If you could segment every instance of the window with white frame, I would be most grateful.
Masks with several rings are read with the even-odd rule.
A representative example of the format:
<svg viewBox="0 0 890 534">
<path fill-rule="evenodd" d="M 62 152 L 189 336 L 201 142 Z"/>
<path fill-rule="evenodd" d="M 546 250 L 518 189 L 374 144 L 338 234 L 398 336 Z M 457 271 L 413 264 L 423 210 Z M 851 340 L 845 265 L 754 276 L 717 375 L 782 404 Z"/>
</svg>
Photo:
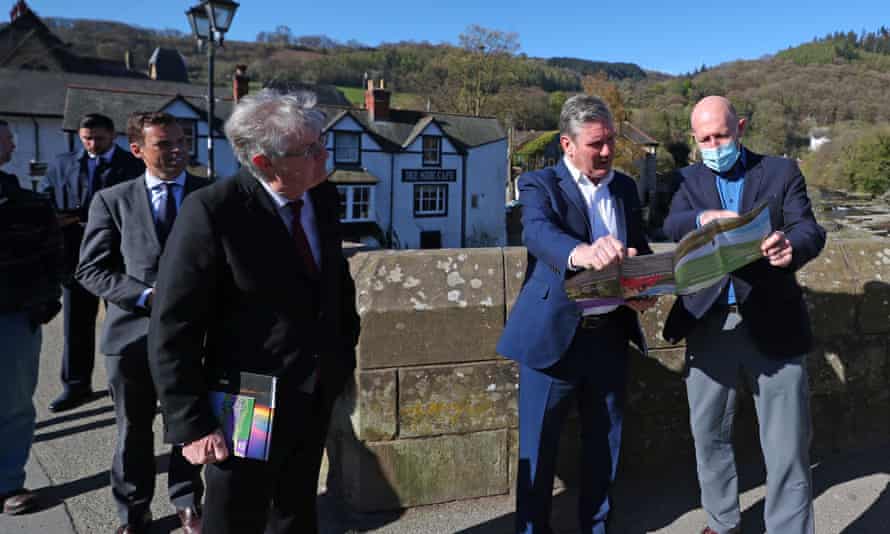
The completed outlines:
<svg viewBox="0 0 890 534">
<path fill-rule="evenodd" d="M 335 132 L 334 139 L 334 164 L 360 164 L 360 133 L 354 132 Z"/>
<path fill-rule="evenodd" d="M 373 208 L 374 188 L 372 185 L 337 185 L 340 199 L 339 214 L 341 222 L 361 222 L 372 221 L 374 212 Z"/>
<path fill-rule="evenodd" d="M 448 184 L 414 184 L 414 216 L 419 217 L 442 216 L 447 216 L 447 202 Z"/>
<path fill-rule="evenodd" d="M 191 157 L 196 157 L 197 153 L 197 120 L 178 118 L 177 121 L 183 132 L 186 148 L 187 146 Z"/>
<path fill-rule="evenodd" d="M 422 136 L 422 148 L 423 154 L 422 159 L 423 165 L 437 165 L 441 164 L 441 137 L 437 136 Z"/>
</svg>

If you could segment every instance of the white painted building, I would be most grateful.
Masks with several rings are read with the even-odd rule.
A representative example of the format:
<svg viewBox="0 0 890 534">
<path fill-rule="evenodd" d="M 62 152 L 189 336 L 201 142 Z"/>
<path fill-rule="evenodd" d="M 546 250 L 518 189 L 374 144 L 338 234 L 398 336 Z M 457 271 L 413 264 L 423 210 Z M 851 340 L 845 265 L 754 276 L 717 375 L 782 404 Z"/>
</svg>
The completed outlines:
<svg viewBox="0 0 890 534">
<path fill-rule="evenodd" d="M 389 92 L 370 83 L 364 109 L 321 106 L 328 116 L 327 137 L 329 179 L 338 186 L 341 196 L 341 218 L 348 238 L 374 246 L 394 248 L 452 248 L 484 246 L 503 246 L 506 241 L 505 213 L 503 199 L 507 167 L 507 138 L 500 124 L 493 118 L 393 109 L 389 108 Z"/>
</svg>

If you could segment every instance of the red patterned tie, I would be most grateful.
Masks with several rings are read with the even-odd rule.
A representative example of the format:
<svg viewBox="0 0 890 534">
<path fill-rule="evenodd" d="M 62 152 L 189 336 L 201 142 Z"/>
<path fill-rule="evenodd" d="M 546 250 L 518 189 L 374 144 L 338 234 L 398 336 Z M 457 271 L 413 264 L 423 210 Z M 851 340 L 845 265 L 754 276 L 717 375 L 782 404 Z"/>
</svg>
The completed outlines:
<svg viewBox="0 0 890 534">
<path fill-rule="evenodd" d="M 307 269 L 311 276 L 318 277 L 319 273 L 318 267 L 316 263 L 307 237 L 301 222 L 301 212 L 303 204 L 303 199 L 298 199 L 289 204 L 293 214 L 292 225 L 292 235 L 298 251 Z"/>
</svg>

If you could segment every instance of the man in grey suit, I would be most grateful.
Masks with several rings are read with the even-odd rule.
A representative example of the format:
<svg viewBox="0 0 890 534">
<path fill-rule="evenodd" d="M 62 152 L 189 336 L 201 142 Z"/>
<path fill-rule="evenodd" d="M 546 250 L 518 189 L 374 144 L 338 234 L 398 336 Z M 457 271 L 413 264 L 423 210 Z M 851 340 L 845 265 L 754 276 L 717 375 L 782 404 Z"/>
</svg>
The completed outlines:
<svg viewBox="0 0 890 534">
<path fill-rule="evenodd" d="M 98 298 L 86 290 L 72 278 L 77 261 L 91 199 L 101 189 L 137 177 L 145 171 L 141 161 L 115 143 L 116 130 L 113 121 L 108 116 L 92 113 L 84 116 L 79 123 L 78 136 L 84 148 L 58 155 L 47 170 L 42 186 L 43 191 L 49 193 L 59 213 L 67 216 L 61 218 L 65 249 L 65 269 L 63 283 L 64 337 L 61 371 L 63 391 L 49 406 L 50 411 L 57 412 L 75 408 L 92 398 L 91 380 L 95 357 L 95 335 Z"/>
<path fill-rule="evenodd" d="M 155 473 L 152 426 L 157 406 L 157 396 L 148 367 L 147 336 L 159 260 L 183 197 L 210 182 L 185 173 L 188 156 L 183 133 L 175 118 L 167 113 L 135 113 L 129 119 L 127 129 L 132 153 L 143 161 L 147 168 L 143 176 L 97 192 L 92 201 L 76 274 L 77 281 L 96 296 L 106 299 L 108 306 L 99 347 L 105 356 L 109 386 L 114 404 L 118 435 L 111 473 L 111 486 L 122 524 L 117 534 L 142 533 L 150 519 L 149 511 L 154 489 Z M 180 447 L 173 447 L 170 456 L 168 475 L 169 494 L 187 534 L 200 532 L 200 505 L 203 489 L 199 468 L 184 460 Z"/>
</svg>

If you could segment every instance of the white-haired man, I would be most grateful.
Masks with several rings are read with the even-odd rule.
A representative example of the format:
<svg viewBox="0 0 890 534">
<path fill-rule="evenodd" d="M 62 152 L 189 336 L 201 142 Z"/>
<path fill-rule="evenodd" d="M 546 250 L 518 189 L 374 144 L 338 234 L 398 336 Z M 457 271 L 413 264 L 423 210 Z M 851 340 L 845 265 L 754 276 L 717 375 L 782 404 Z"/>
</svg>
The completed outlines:
<svg viewBox="0 0 890 534">
<path fill-rule="evenodd" d="M 192 463 L 205 464 L 206 493 L 203 520 L 204 531 L 221 534 L 317 532 L 315 496 L 324 440 L 333 402 L 353 370 L 359 322 L 354 303 L 355 288 L 342 253 L 336 187 L 325 182 L 327 153 L 323 135 L 324 115 L 314 107 L 315 98 L 309 93 L 287 95 L 267 90 L 243 99 L 234 109 L 225 131 L 241 164 L 249 171 L 196 192 L 184 202 L 162 259 L 149 336 L 150 363 L 164 414 L 166 441 L 184 444 L 183 455 Z M 265 462 L 231 456 L 208 401 L 207 375 L 230 375 L 245 371 L 279 378 L 269 459 Z"/>
</svg>

